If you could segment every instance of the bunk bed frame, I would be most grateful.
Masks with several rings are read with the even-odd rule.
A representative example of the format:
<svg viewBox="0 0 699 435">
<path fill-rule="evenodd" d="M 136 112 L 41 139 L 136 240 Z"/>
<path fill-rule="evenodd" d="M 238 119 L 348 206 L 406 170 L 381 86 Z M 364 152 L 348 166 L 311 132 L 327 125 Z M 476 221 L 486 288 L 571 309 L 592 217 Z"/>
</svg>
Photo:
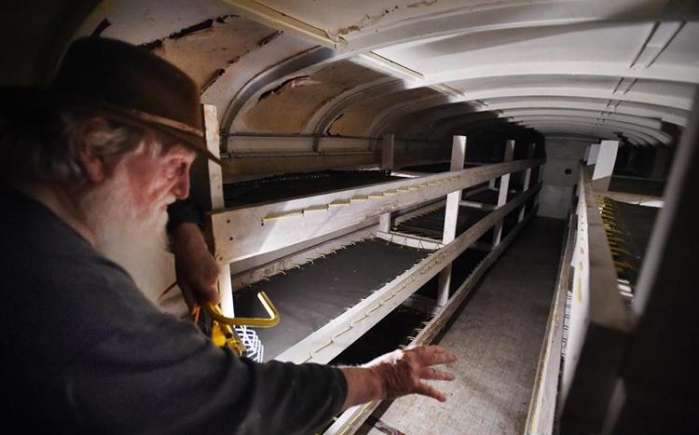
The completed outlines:
<svg viewBox="0 0 699 435">
<path fill-rule="evenodd" d="M 221 167 L 207 161 L 194 170 L 192 190 L 199 202 L 209 206 L 207 236 L 215 257 L 223 269 L 218 285 L 222 297 L 221 310 L 227 316 L 234 317 L 233 289 L 267 278 L 332 252 L 338 248 L 368 237 L 376 237 L 395 243 L 429 250 L 427 256 L 322 327 L 278 355 L 275 359 L 297 363 L 328 363 L 409 298 L 435 276 L 439 276 L 438 296 L 429 320 L 409 346 L 431 343 L 436 336 L 486 271 L 499 257 L 537 211 L 541 169 L 533 183 L 532 171 L 544 163 L 543 159 L 533 159 L 534 145 L 528 144 L 528 159 L 512 161 L 515 141 L 507 141 L 504 162 L 463 169 L 466 145 L 466 137 L 454 136 L 450 171 L 256 205 L 226 208 L 223 199 L 223 176 Z M 492 229 L 493 239 L 486 256 L 456 290 L 450 294 L 451 263 Z M 395 231 L 393 225 L 411 217 L 433 211 L 445 206 L 444 230 L 441 240 Z M 380 403 L 374 402 L 348 409 L 326 430 L 327 434 L 354 433 Z M 497 205 L 490 207 L 462 198 L 462 191 L 489 182 L 491 190 L 499 177 Z M 217 156 L 220 152 L 218 126 L 215 107 L 204 106 L 207 147 Z M 465 206 L 493 210 L 457 236 L 456 229 L 459 208 Z M 393 135 L 386 135 L 382 147 L 382 161 L 376 166 L 391 169 L 393 156 Z M 508 201 L 510 174 L 522 172 L 523 190 Z M 516 225 L 503 237 L 503 223 L 506 215 L 517 212 Z"/>
</svg>

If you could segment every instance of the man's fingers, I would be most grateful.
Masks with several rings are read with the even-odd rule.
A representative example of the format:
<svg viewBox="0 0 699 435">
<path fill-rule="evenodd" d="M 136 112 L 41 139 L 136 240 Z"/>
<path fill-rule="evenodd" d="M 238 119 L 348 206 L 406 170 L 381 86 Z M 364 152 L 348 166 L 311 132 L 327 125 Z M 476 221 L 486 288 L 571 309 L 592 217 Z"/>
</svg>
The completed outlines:
<svg viewBox="0 0 699 435">
<path fill-rule="evenodd" d="M 417 355 L 421 365 L 426 366 L 441 364 L 446 364 L 454 362 L 457 360 L 456 356 L 441 346 L 432 345 L 428 346 L 423 346 L 412 349 Z"/>
<path fill-rule="evenodd" d="M 447 380 L 449 381 L 454 379 L 454 374 L 442 371 L 429 367 L 423 367 L 420 371 L 419 376 L 421 379 L 432 380 Z"/>
<path fill-rule="evenodd" d="M 429 385 L 424 383 L 419 383 L 415 391 L 418 394 L 430 397 L 435 399 L 441 402 L 446 402 L 446 396 L 442 393 L 436 389 Z"/>
</svg>

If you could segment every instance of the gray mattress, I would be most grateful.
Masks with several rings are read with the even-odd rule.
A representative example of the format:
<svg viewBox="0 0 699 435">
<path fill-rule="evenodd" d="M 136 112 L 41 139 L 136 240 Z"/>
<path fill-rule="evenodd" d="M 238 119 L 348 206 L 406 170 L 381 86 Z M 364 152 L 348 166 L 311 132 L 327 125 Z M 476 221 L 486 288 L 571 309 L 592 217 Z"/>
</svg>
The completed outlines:
<svg viewBox="0 0 699 435">
<path fill-rule="evenodd" d="M 256 330 L 265 347 L 265 360 L 271 359 L 324 325 L 428 255 L 428 251 L 391 244 L 379 239 L 372 239 L 363 241 L 286 273 L 239 290 L 235 295 L 236 316 L 265 316 L 256 297 L 258 291 L 264 290 L 282 314 L 280 324 L 274 328 Z"/>
</svg>

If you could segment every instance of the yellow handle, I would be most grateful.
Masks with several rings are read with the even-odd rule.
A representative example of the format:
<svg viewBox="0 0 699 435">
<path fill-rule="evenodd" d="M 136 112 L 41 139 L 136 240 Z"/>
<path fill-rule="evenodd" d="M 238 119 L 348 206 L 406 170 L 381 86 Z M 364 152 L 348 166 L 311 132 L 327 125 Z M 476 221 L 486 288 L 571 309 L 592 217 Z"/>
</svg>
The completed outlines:
<svg viewBox="0 0 699 435">
<path fill-rule="evenodd" d="M 276 326 L 280 320 L 280 316 L 278 311 L 266 294 L 265 292 L 259 292 L 257 295 L 264 308 L 269 316 L 269 318 L 239 317 L 230 318 L 223 315 L 218 305 L 212 304 L 203 305 L 205 309 L 212 319 L 222 324 L 233 326 L 246 326 L 262 328 L 270 328 Z"/>
</svg>

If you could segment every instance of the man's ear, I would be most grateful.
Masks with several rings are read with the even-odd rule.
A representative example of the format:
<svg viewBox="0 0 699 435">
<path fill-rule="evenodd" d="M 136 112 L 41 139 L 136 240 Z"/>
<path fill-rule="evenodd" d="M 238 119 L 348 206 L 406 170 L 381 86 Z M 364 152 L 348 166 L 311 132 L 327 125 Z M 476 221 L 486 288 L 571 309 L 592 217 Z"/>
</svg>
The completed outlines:
<svg viewBox="0 0 699 435">
<path fill-rule="evenodd" d="M 95 149 L 93 143 L 93 139 L 99 132 L 104 130 L 105 126 L 105 120 L 101 118 L 92 118 L 84 123 L 80 129 L 80 140 L 78 144 L 78 158 L 85 177 L 89 183 L 101 183 L 107 176 L 107 168 L 103 158 Z"/>
</svg>

